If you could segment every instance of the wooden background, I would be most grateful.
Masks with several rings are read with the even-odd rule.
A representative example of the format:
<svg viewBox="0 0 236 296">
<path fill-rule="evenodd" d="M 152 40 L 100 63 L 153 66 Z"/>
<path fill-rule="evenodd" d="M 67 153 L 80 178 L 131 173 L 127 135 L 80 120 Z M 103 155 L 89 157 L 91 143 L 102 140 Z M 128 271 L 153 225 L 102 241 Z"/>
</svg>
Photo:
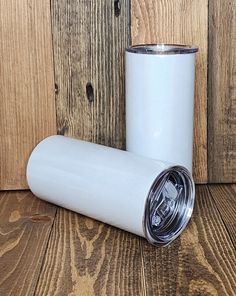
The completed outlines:
<svg viewBox="0 0 236 296">
<path fill-rule="evenodd" d="M 236 25 L 236 0 L 230 0 L 114 0 L 41 0 L 0 0 L 0 189 L 26 189 L 25 170 L 27 159 L 34 146 L 43 138 L 56 132 L 119 148 L 125 149 L 124 68 L 124 48 L 132 43 L 157 42 L 171 42 L 195 44 L 199 46 L 196 71 L 194 163 L 194 178 L 197 183 L 236 182 Z"/>
</svg>

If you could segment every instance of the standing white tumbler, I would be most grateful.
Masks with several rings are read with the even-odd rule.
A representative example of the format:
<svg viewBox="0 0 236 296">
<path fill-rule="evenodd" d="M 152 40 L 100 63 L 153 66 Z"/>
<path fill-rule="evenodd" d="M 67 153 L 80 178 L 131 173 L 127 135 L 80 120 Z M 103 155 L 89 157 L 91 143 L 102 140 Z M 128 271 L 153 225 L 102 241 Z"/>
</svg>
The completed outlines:
<svg viewBox="0 0 236 296">
<path fill-rule="evenodd" d="M 148 157 L 165 161 L 185 166 L 191 172 L 192 168 L 193 126 L 194 96 L 195 64 L 195 55 L 199 48 L 190 46 L 180 45 L 155 44 L 151 45 L 140 45 L 132 46 L 126 49 L 126 147 L 128 151 Z"/>
<path fill-rule="evenodd" d="M 80 213 L 86 215 L 128 231 L 147 238 L 152 243 L 156 245 L 165 245 L 171 242 L 183 231 L 191 216 L 194 203 L 194 184 L 190 173 L 184 168 L 180 166 L 172 166 L 165 162 L 148 159 L 128 152 L 91 143 L 61 136 L 52 136 L 39 143 L 33 151 L 29 159 L 27 169 L 27 179 L 30 188 L 35 195 L 43 199 Z"/>
</svg>

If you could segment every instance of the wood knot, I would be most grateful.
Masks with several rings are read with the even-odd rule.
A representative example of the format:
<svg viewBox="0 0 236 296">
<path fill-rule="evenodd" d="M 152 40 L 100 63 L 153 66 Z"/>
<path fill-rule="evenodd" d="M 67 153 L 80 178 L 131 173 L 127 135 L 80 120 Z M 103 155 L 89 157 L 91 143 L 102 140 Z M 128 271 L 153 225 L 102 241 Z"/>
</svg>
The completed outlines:
<svg viewBox="0 0 236 296">
<path fill-rule="evenodd" d="M 91 82 L 88 82 L 86 85 L 86 94 L 87 98 L 90 103 L 94 101 L 94 92 L 93 87 Z"/>
<path fill-rule="evenodd" d="M 9 222 L 14 222 L 18 221 L 21 217 L 21 215 L 18 210 L 13 210 L 15 211 L 11 212 L 9 219 Z"/>
<path fill-rule="evenodd" d="M 120 0 L 114 0 L 114 12 L 116 17 L 119 17 L 121 10 L 121 5 Z"/>
</svg>

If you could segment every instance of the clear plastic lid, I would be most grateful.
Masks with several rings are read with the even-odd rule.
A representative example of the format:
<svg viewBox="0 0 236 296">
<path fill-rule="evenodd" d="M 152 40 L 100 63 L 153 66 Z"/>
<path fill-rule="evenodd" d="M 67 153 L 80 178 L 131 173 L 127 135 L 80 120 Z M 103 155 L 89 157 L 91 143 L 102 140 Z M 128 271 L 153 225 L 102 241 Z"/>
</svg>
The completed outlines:
<svg viewBox="0 0 236 296">
<path fill-rule="evenodd" d="M 138 45 L 134 45 L 127 48 L 126 49 L 127 53 L 128 52 L 140 54 L 165 55 L 184 54 L 196 53 L 198 51 L 198 47 L 194 46 L 177 44 L 142 44 Z"/>
<path fill-rule="evenodd" d="M 180 235 L 180 234 L 185 228 L 192 214 L 195 196 L 195 189 L 192 177 L 188 170 L 180 166 L 176 166 L 164 171 L 160 176 L 158 176 L 153 184 L 146 201 L 144 220 L 144 227 L 145 235 L 148 241 L 153 244 L 159 246 L 167 245 Z"/>
</svg>

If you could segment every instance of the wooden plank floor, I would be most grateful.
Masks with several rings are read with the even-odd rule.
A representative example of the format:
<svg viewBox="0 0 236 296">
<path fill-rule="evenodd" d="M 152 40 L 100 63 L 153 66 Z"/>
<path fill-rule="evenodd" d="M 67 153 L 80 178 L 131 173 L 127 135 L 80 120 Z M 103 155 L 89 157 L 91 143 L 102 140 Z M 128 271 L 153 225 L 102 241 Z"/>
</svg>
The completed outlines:
<svg viewBox="0 0 236 296">
<path fill-rule="evenodd" d="M 33 196 L 29 191 L 0 192 L 0 295 L 4 296 L 11 295 L 83 295 L 177 295 L 236 295 L 236 186 L 232 185 L 202 185 L 197 187 L 195 207 L 193 217 L 186 230 L 176 241 L 166 248 L 157 248 L 147 243 L 144 239 L 69 211 L 41 201 Z"/>
</svg>

